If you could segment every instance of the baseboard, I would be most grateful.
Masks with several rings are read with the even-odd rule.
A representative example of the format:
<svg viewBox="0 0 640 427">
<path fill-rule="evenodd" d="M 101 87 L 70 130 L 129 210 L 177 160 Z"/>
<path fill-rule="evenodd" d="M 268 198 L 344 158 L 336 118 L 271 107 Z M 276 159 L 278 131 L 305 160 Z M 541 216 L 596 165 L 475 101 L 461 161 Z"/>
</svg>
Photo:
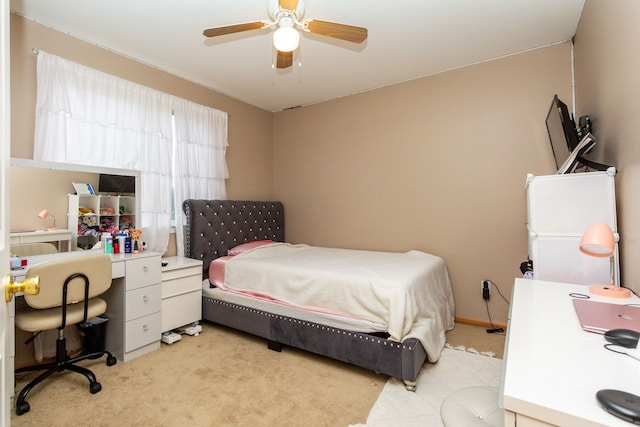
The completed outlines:
<svg viewBox="0 0 640 427">
<path fill-rule="evenodd" d="M 475 326 L 479 326 L 487 328 L 503 328 L 506 332 L 507 325 L 503 323 L 499 323 L 495 322 L 492 323 L 487 321 L 469 318 L 455 316 L 455 322 L 458 323 L 466 324 Z"/>
</svg>

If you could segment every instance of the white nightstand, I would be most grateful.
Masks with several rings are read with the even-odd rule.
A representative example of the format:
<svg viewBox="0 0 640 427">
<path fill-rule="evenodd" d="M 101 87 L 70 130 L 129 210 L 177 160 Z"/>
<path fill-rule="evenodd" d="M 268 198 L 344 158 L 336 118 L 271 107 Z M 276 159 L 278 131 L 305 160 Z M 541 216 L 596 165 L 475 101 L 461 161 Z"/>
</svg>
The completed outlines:
<svg viewBox="0 0 640 427">
<path fill-rule="evenodd" d="M 167 257 L 161 259 L 168 264 L 162 267 L 162 333 L 202 319 L 202 261 L 181 257 Z"/>
</svg>

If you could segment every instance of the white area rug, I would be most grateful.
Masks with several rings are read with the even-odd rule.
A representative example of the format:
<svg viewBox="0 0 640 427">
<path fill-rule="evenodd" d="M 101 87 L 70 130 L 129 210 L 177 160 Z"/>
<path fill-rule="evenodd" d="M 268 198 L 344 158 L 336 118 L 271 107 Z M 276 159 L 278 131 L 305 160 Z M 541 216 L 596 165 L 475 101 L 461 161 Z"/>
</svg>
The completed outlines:
<svg viewBox="0 0 640 427">
<path fill-rule="evenodd" d="M 413 393 L 406 390 L 403 383 L 392 377 L 386 384 L 368 416 L 366 427 L 395 427 L 399 426 L 408 427 L 443 427 L 440 415 L 440 406 L 442 401 L 453 392 L 459 389 L 470 386 L 499 386 L 503 361 L 490 355 L 480 354 L 473 349 L 467 349 L 460 347 L 455 348 L 447 346 L 444 350 L 438 362 L 434 364 L 426 363 L 418 377 L 417 391 Z"/>
</svg>

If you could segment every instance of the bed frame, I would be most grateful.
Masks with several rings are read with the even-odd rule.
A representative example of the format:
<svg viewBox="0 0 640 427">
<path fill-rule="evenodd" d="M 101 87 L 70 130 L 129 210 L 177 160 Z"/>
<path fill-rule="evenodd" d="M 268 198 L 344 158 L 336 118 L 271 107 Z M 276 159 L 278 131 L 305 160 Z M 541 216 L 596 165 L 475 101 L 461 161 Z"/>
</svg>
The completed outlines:
<svg viewBox="0 0 640 427">
<path fill-rule="evenodd" d="M 340 329 L 276 314 L 203 296 L 203 316 L 205 320 L 246 332 L 266 339 L 270 349 L 280 351 L 283 344 L 308 351 L 401 379 L 408 390 L 415 391 L 417 376 L 428 355 L 418 340 L 411 338 L 399 343 L 372 334 Z M 189 199 L 182 204 L 186 216 L 185 237 L 185 256 L 203 261 L 203 278 L 207 278 L 209 265 L 213 259 L 226 255 L 229 249 L 246 242 L 269 239 L 275 241 L 284 241 L 284 210 L 281 202 L 214 200 L 201 200 Z"/>
</svg>

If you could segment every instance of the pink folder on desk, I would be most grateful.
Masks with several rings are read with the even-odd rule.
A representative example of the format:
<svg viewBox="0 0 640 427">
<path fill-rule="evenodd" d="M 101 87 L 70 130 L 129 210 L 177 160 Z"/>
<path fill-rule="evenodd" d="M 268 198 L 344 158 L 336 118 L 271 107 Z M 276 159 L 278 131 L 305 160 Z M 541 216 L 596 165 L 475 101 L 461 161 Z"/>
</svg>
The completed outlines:
<svg viewBox="0 0 640 427">
<path fill-rule="evenodd" d="M 574 299 L 573 304 L 580 323 L 582 327 L 585 331 L 603 334 L 609 330 L 614 329 L 628 329 L 640 332 L 640 306 L 636 306 L 621 304 L 617 304 L 581 299 Z"/>
</svg>

